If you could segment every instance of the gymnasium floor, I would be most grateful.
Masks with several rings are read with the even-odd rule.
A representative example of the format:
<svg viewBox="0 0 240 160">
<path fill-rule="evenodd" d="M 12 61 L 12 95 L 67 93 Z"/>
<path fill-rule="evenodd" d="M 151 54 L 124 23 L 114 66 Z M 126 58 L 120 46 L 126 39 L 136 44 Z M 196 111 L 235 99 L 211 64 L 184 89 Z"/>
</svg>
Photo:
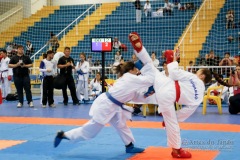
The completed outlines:
<svg viewBox="0 0 240 160">
<path fill-rule="evenodd" d="M 17 159 L 22 160 L 122 160 L 126 159 L 133 160 L 166 160 L 173 159 L 170 154 L 172 150 L 166 146 L 166 134 L 164 129 L 161 124 L 163 118 L 153 114 L 144 118 L 137 116 L 133 117 L 133 121 L 128 123 L 134 135 L 136 141 L 135 145 L 146 148 L 145 152 L 140 154 L 126 154 L 124 145 L 113 128 L 107 125 L 100 133 L 97 137 L 91 140 L 77 143 L 71 143 L 64 140 L 57 148 L 53 148 L 53 140 L 57 131 L 60 129 L 66 131 L 81 125 L 89 119 L 88 112 L 91 104 L 83 104 L 79 106 L 74 106 L 70 103 L 67 107 L 60 103 L 63 99 L 60 97 L 55 97 L 56 108 L 41 108 L 39 97 L 34 97 L 35 108 L 30 108 L 26 105 L 22 108 L 16 108 L 17 102 L 4 102 L 0 107 L 0 160 L 13 160 Z M 209 160 L 213 159 L 220 160 L 239 160 L 240 138 L 240 115 L 229 115 L 226 105 L 223 108 L 223 114 L 219 116 L 216 106 L 208 106 L 207 111 L 207 115 L 201 115 L 202 107 L 200 106 L 194 114 L 185 123 L 180 123 L 182 140 L 182 146 L 191 151 L 194 160 Z"/>
</svg>

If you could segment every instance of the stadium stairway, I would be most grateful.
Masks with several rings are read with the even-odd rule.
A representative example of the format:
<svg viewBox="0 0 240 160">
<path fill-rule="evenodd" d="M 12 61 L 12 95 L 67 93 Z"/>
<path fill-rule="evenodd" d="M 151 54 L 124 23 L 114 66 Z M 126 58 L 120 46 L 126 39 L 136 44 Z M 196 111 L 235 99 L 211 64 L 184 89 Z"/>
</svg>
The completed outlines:
<svg viewBox="0 0 240 160">
<path fill-rule="evenodd" d="M 184 54 L 182 50 L 181 52 L 182 57 L 180 58 L 185 59 L 180 61 L 180 65 L 183 66 L 188 66 L 189 61 L 192 60 L 194 63 L 199 54 L 199 52 L 202 48 L 207 36 L 209 35 L 209 31 L 210 31 L 220 10 L 223 6 L 225 2 L 225 0 L 220 1 L 218 0 L 212 0 L 211 2 L 212 4 L 210 9 L 208 8 L 210 4 L 206 3 L 205 5 L 206 9 L 202 9 L 199 13 L 200 18 L 199 19 L 199 28 L 197 28 L 197 20 L 194 21 L 192 25 L 192 38 L 190 42 L 190 32 L 187 32 L 184 42 Z M 181 37 L 179 38 L 178 43 L 175 44 L 175 48 L 177 48 L 177 45 L 178 47 L 181 40 L 187 29 L 191 23 L 194 19 L 195 15 L 194 15 L 188 26 L 186 28 Z M 181 44 L 180 46 L 180 51 L 183 47 Z M 197 14 L 197 10 L 196 13 L 194 14 Z"/>
<path fill-rule="evenodd" d="M 44 7 L 28 18 L 25 18 L 21 21 L 17 23 L 16 24 L 0 34 L 1 39 L 0 44 L 0 48 L 3 48 L 7 42 L 12 42 L 14 37 L 20 36 L 22 32 L 27 31 L 30 26 L 34 26 L 35 23 L 41 21 L 41 19 L 49 16 L 49 15 L 54 13 L 54 11 L 59 9 L 59 6 L 46 6 Z"/>
<path fill-rule="evenodd" d="M 63 51 L 65 46 L 72 47 L 78 45 L 78 41 L 83 40 L 85 35 L 87 35 L 89 34 L 91 30 L 95 29 L 95 26 L 99 24 L 101 21 L 101 20 L 105 19 L 105 17 L 113 12 L 119 5 L 120 7 L 120 3 L 106 3 L 104 4 L 103 4 L 94 12 L 90 15 L 86 16 L 80 23 L 71 30 L 64 36 L 62 38 L 59 42 L 60 44 L 59 51 Z M 89 43 L 90 45 L 90 42 Z"/>
</svg>

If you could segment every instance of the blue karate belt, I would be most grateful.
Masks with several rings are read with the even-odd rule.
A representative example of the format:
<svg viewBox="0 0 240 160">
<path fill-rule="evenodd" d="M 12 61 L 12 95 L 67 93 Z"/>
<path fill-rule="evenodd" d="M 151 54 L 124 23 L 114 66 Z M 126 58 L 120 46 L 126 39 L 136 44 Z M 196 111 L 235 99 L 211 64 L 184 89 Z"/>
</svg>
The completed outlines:
<svg viewBox="0 0 240 160">
<path fill-rule="evenodd" d="M 117 100 L 113 97 L 111 95 L 109 92 L 106 92 L 106 94 L 109 99 L 110 100 L 115 104 L 119 106 L 124 110 L 129 112 L 132 113 L 132 112 L 124 108 L 123 105 L 125 103 L 122 103 Z M 146 118 L 145 117 L 137 114 L 133 114 L 139 116 Z"/>
<path fill-rule="evenodd" d="M 82 80 L 85 81 L 85 77 L 84 74 L 88 74 L 83 72 L 82 72 L 81 68 L 78 72 L 77 70 L 78 75 L 82 75 L 84 80 Z M 85 88 L 85 84 L 83 81 L 84 88 Z"/>
</svg>

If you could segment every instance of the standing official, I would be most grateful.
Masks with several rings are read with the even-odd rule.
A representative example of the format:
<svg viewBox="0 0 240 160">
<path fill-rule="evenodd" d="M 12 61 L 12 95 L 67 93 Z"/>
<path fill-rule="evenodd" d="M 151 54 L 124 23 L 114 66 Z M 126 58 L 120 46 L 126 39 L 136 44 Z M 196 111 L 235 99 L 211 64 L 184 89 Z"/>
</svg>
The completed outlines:
<svg viewBox="0 0 240 160">
<path fill-rule="evenodd" d="M 68 105 L 68 101 L 67 88 L 68 87 L 70 91 L 73 102 L 73 105 L 80 105 L 79 101 L 76 95 L 76 89 L 74 80 L 72 74 L 72 69 L 75 69 L 75 66 L 74 61 L 72 57 L 70 57 L 70 49 L 69 47 L 65 47 L 64 50 L 64 56 L 59 59 L 58 64 L 58 68 L 60 68 L 60 74 L 67 79 L 64 86 L 63 87 L 62 91 L 64 100 L 63 101 L 64 105 Z"/>
<path fill-rule="evenodd" d="M 17 90 L 19 102 L 17 106 L 18 108 L 22 108 L 24 99 L 23 94 L 23 89 L 25 90 L 26 94 L 26 98 L 30 107 L 34 107 L 32 100 L 31 85 L 30 83 L 29 70 L 28 68 L 33 67 L 32 62 L 29 57 L 24 55 L 24 47 L 21 45 L 20 44 L 17 48 L 17 54 L 12 57 L 9 63 L 9 68 L 13 68 L 13 73 L 14 83 Z"/>
<path fill-rule="evenodd" d="M 43 59 L 40 64 L 40 72 L 42 72 L 43 79 L 42 84 L 42 107 L 45 108 L 46 108 L 47 101 L 50 107 L 55 107 L 53 96 L 54 92 L 53 83 L 53 77 L 55 73 L 54 72 L 54 64 L 51 60 L 53 59 L 54 53 L 54 52 L 50 50 L 48 51 L 47 52 L 47 58 Z"/>
</svg>

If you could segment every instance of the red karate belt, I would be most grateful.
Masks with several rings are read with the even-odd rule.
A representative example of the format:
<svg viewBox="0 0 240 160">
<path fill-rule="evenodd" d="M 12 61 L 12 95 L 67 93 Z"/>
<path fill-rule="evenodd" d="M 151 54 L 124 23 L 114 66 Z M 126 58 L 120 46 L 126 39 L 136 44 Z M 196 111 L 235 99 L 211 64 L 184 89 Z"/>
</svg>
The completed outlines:
<svg viewBox="0 0 240 160">
<path fill-rule="evenodd" d="M 176 102 L 178 102 L 180 98 L 180 92 L 181 94 L 180 90 L 180 87 L 178 81 L 175 81 L 176 97 Z"/>
</svg>

